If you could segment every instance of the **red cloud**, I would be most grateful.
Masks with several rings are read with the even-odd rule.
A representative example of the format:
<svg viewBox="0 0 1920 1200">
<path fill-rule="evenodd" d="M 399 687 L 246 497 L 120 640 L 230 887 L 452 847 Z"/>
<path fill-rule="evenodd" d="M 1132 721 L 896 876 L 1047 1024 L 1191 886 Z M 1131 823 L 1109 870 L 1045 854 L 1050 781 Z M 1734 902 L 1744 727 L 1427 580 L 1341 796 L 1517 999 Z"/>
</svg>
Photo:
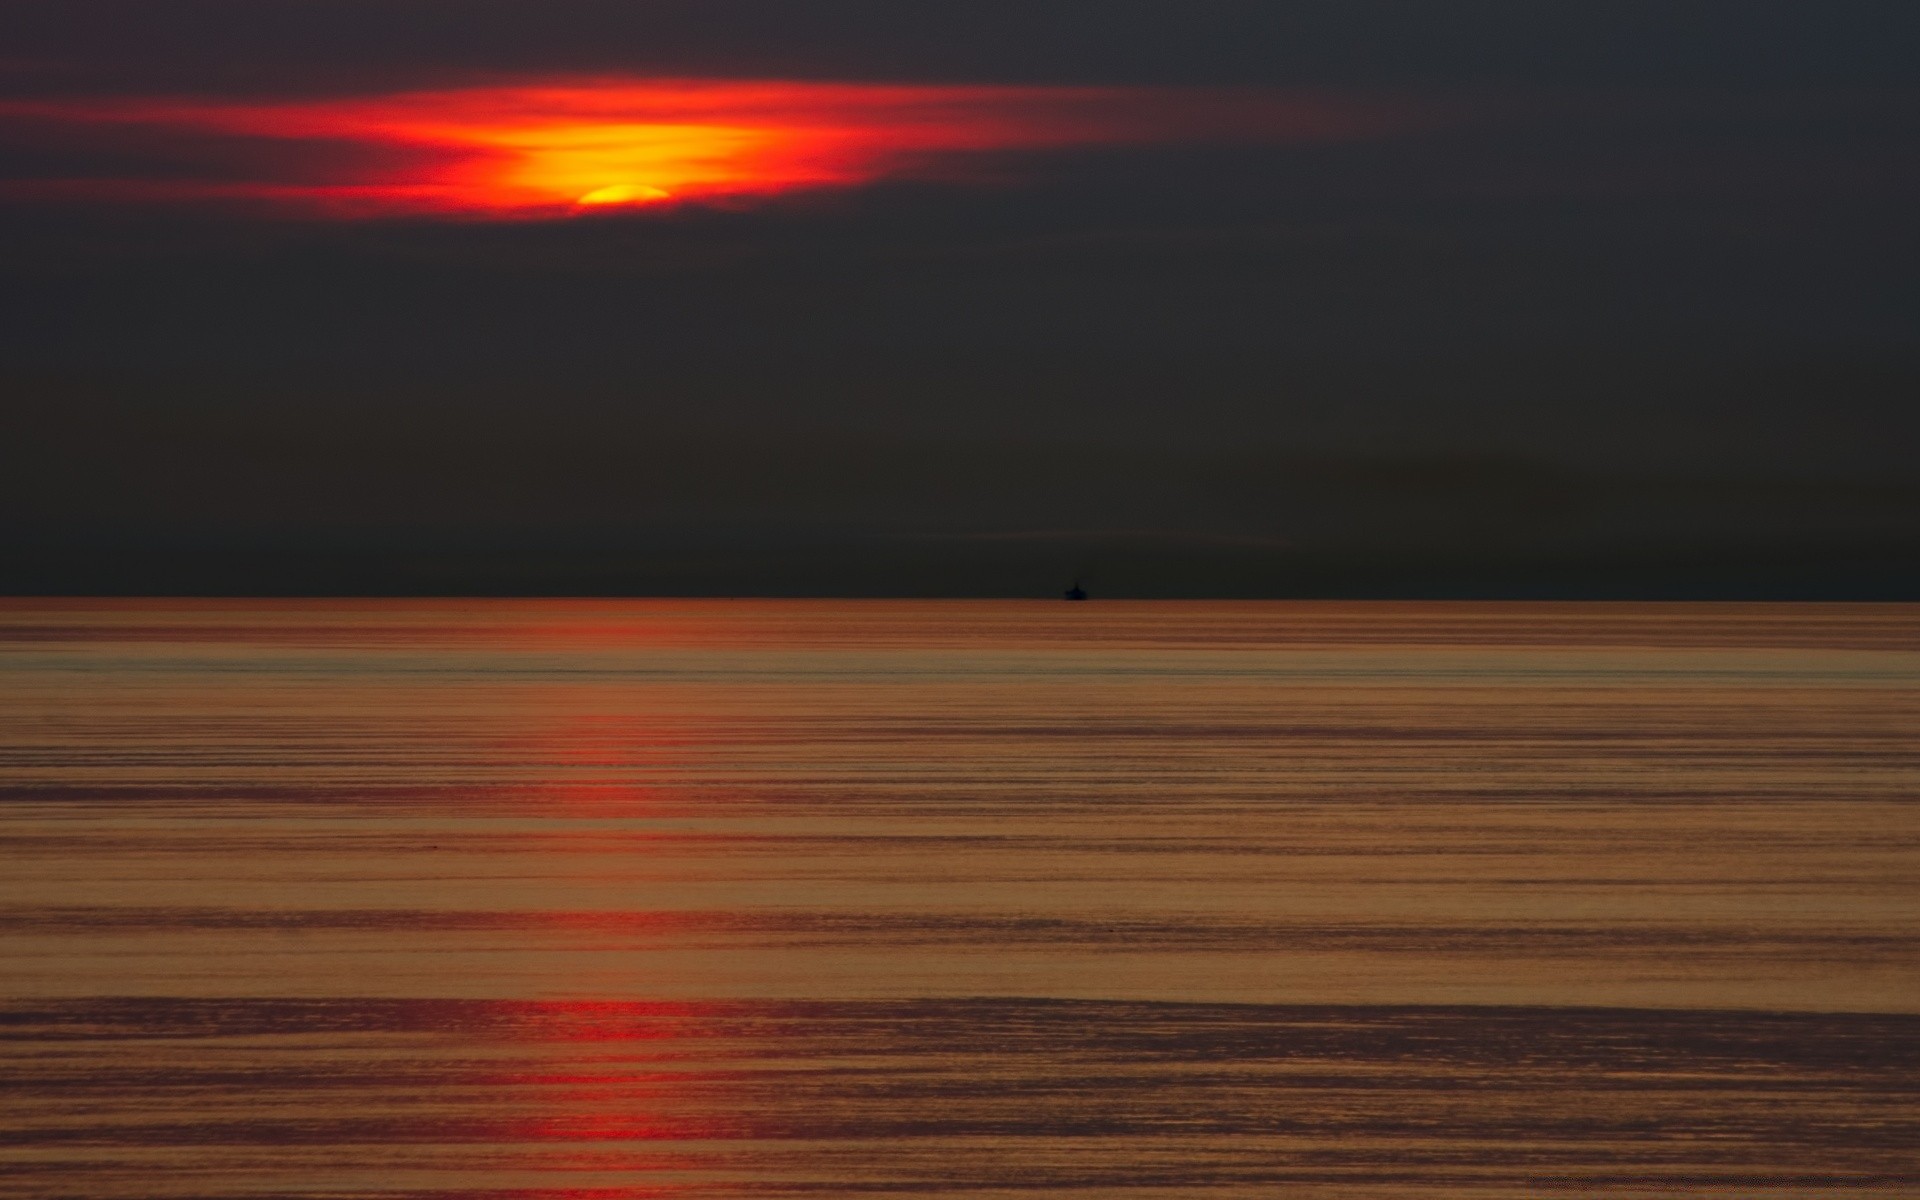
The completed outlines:
<svg viewBox="0 0 1920 1200">
<path fill-rule="evenodd" d="M 440 215 L 544 219 L 595 208 L 765 197 L 800 189 L 856 186 L 888 178 L 951 172 L 970 154 L 1067 146 L 1217 139 L 1286 142 L 1347 140 L 1428 123 L 1406 106 L 1254 91 L 964 86 L 596 78 L 314 100 L 73 99 L 0 103 L 0 119 L 74 152 L 138 153 L 148 164 L 140 170 L 15 182 L 8 192 L 131 202 L 248 200 L 333 216 Z"/>
</svg>

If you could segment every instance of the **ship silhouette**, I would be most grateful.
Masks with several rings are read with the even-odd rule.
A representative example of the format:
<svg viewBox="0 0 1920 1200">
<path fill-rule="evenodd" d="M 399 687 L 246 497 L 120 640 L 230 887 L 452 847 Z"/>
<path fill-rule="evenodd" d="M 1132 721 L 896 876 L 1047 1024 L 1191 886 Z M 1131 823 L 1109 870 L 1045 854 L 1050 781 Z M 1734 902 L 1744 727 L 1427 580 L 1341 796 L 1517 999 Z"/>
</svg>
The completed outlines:
<svg viewBox="0 0 1920 1200">
<path fill-rule="evenodd" d="M 1078 580 L 1064 594 L 1064 598 L 1069 601 L 1086 601 L 1089 595 Z"/>
</svg>

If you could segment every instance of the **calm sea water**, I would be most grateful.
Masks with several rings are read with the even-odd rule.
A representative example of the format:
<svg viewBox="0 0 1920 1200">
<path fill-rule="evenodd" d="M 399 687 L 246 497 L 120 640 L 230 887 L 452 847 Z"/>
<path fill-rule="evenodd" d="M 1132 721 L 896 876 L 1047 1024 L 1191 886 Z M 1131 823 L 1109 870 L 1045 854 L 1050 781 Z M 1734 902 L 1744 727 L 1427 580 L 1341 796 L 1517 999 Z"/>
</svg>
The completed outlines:
<svg viewBox="0 0 1920 1200">
<path fill-rule="evenodd" d="M 8 602 L 0 625 L 0 1195 L 41 1197 L 448 1196 L 1798 1197 L 1920 1194 L 1920 612 L 1910 607 L 778 602 Z"/>
</svg>

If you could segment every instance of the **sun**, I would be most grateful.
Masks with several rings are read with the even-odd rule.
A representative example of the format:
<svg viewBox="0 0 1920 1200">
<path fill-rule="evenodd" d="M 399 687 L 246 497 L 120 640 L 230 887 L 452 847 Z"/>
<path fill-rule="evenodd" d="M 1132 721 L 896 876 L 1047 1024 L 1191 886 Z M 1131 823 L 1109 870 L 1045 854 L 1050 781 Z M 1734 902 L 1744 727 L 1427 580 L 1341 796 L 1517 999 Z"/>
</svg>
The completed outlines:
<svg viewBox="0 0 1920 1200">
<path fill-rule="evenodd" d="M 650 204 L 672 199 L 672 194 L 664 189 L 644 184 L 615 184 L 598 188 L 579 196 L 575 203 L 582 207 L 627 206 Z"/>
</svg>

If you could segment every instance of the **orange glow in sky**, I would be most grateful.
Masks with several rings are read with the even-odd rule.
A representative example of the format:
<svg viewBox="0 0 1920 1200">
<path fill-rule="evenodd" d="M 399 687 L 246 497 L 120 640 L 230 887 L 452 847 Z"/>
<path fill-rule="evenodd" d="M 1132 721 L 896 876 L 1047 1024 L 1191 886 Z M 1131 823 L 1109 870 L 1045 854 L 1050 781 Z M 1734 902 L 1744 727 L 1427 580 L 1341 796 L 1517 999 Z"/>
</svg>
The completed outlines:
<svg viewBox="0 0 1920 1200">
<path fill-rule="evenodd" d="M 1323 100 L 1169 90 L 597 78 L 340 98 L 287 100 L 73 99 L 0 103 L 0 118 L 65 131 L 67 140 L 138 138 L 145 154 L 178 142 L 198 170 L 166 176 L 37 181 L 41 192 L 120 200 L 254 200 L 340 216 L 427 214 L 531 219 L 684 202 L 748 201 L 803 189 L 850 187 L 895 177 L 964 176 L 967 157 L 982 152 L 1216 136 L 1287 140 L 1335 140 L 1403 122 L 1401 116 Z"/>
</svg>

